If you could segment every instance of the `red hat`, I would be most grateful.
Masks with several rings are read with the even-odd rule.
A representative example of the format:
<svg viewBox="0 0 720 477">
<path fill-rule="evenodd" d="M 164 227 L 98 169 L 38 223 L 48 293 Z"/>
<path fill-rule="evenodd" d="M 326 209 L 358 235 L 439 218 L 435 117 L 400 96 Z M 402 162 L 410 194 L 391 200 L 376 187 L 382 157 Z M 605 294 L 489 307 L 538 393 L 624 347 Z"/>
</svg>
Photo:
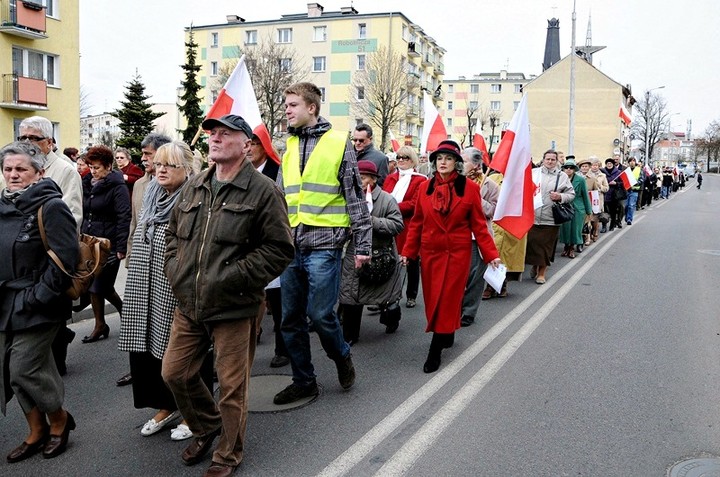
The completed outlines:
<svg viewBox="0 0 720 477">
<path fill-rule="evenodd" d="M 462 162 L 461 150 L 459 146 L 455 141 L 451 140 L 444 140 L 439 143 L 438 148 L 432 151 L 429 158 L 431 162 L 435 162 L 437 154 L 442 153 L 446 153 L 454 156 L 456 160 Z"/>
<path fill-rule="evenodd" d="M 375 177 L 379 177 L 378 171 L 376 165 L 372 161 L 366 160 L 359 160 L 358 163 L 358 167 L 360 174 L 371 175 Z"/>
</svg>

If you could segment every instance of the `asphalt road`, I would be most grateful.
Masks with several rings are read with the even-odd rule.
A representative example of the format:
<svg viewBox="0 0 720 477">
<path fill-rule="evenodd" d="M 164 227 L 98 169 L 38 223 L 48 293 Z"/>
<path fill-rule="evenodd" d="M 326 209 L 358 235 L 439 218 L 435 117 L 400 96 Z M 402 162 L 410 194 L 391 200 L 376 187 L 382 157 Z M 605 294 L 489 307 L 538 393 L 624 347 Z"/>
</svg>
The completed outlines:
<svg viewBox="0 0 720 477">
<path fill-rule="evenodd" d="M 527 278 L 510 284 L 510 297 L 482 302 L 476 324 L 458 331 L 455 346 L 444 353 L 440 371 L 429 376 L 421 372 L 430 338 L 425 334 L 423 308 L 405 309 L 398 333 L 386 336 L 375 315 L 365 313 L 360 343 L 352 348 L 358 375 L 356 387 L 344 393 L 337 382 L 334 366 L 313 337 L 314 362 L 322 390 L 319 399 L 304 407 L 286 412 L 250 413 L 246 454 L 237 476 L 387 476 L 664 476 L 673 464 L 689 457 L 720 456 L 720 324 L 718 319 L 720 263 L 720 177 L 707 174 L 700 192 L 691 180 L 686 189 L 637 213 L 634 225 L 601 235 L 601 239 L 573 260 L 558 257 L 548 273 L 548 284 L 539 286 Z M 133 409 L 131 388 L 117 388 L 114 381 L 128 369 L 127 356 L 116 348 L 119 316 L 110 315 L 111 339 L 83 346 L 77 339 L 70 347 L 65 402 L 78 424 L 65 455 L 50 461 L 38 457 L 16 464 L 0 463 L 0 476 L 200 476 L 209 464 L 209 458 L 192 468 L 183 466 L 179 456 L 187 442 L 171 442 L 168 430 L 146 438 L 138 430 L 154 411 Z M 25 422 L 14 400 L 0 423 L 0 450 L 7 453 L 25 437 Z M 252 375 L 290 374 L 289 368 L 272 369 L 268 366 L 273 353 L 270 317 L 266 319 Z M 91 330 L 91 320 L 71 324 L 80 338 Z M 272 395 L 275 389 L 257 389 L 255 393 Z"/>
</svg>

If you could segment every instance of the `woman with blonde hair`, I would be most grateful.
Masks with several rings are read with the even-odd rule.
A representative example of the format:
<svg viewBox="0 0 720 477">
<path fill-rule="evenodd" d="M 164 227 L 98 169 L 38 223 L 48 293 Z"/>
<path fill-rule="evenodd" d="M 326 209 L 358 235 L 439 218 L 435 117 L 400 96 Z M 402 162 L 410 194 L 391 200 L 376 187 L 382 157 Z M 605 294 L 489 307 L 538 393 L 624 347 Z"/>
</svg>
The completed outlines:
<svg viewBox="0 0 720 477">
<path fill-rule="evenodd" d="M 147 187 L 133 238 L 133 252 L 129 258 L 128 270 L 118 345 L 119 350 L 129 352 L 129 357 L 135 408 L 153 408 L 159 411 L 141 428 L 141 435 L 146 436 L 153 435 L 179 416 L 173 395 L 164 382 L 161 375 L 162 359 L 168 343 L 176 301 L 163 270 L 165 250 L 165 234 L 171 213 L 188 178 L 192 175 L 193 153 L 187 145 L 179 140 L 159 146 L 153 159 L 156 175 Z M 188 428 L 181 425 L 170 434 L 173 440 L 185 439 L 192 436 Z M 211 363 L 208 376 L 212 379 Z"/>
</svg>

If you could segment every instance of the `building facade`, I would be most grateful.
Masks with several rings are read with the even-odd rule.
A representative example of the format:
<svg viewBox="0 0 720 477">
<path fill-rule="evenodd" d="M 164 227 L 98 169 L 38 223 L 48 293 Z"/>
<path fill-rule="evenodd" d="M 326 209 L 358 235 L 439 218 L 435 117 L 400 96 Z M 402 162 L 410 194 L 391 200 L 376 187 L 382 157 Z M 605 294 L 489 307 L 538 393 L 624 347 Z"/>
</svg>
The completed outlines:
<svg viewBox="0 0 720 477">
<path fill-rule="evenodd" d="M 457 79 L 446 79 L 443 86 L 445 93 L 444 109 L 441 111 L 449 137 L 465 147 L 471 145 L 474 133 L 482 131 L 489 152 L 495 152 L 503 130 L 506 130 L 522 98 L 523 86 L 530 80 L 522 73 L 510 73 L 503 70 L 498 73 L 483 73 L 475 75 L 469 79 L 462 76 Z"/>
<path fill-rule="evenodd" d="M 384 47 L 401 54 L 408 74 L 416 78 L 418 87 L 408 92 L 403 118 L 390 128 L 397 137 L 404 136 L 406 142 L 416 144 L 421 133 L 422 87 L 432 92 L 437 103 L 442 99 L 443 58 L 445 51 L 417 25 L 400 12 L 361 14 L 352 7 L 345 7 L 337 12 L 327 12 L 319 3 L 309 3 L 307 13 L 282 15 L 279 20 L 247 21 L 236 15 L 227 15 L 227 23 L 193 27 L 194 38 L 199 46 L 199 62 L 202 66 L 198 80 L 204 88 L 204 109 L 208 110 L 223 85 L 218 81 L 224 64 L 237 58 L 239 53 L 256 47 L 264 41 L 270 41 L 292 48 L 307 74 L 304 80 L 312 82 L 320 88 L 323 94 L 320 114 L 339 129 L 352 130 L 357 123 L 370 121 L 358 113 L 354 103 L 367 101 L 362 91 L 352 85 L 356 73 L 364 71 L 370 55 Z"/>
<path fill-rule="evenodd" d="M 571 149 L 568 144 L 569 130 L 570 66 L 570 56 L 566 56 L 560 61 L 528 83 L 523 89 L 528 96 L 528 110 L 531 132 L 531 148 L 534 162 L 539 162 L 543 152 L 550 148 L 562 151 L 568 154 L 570 150 L 579 159 L 594 155 L 603 159 L 619 153 L 623 159 L 629 154 L 629 129 L 625 127 L 619 116 L 620 104 L 624 103 L 629 111 L 634 100 L 628 85 L 624 86 L 609 77 L 580 57 L 575 60 L 574 144 Z"/>
<path fill-rule="evenodd" d="M 79 0 L 0 0 L 0 73 L 2 77 L 2 95 L 0 99 L 0 142 L 5 145 L 18 137 L 18 126 L 24 118 L 36 115 L 48 118 L 54 124 L 54 136 L 59 147 L 77 147 L 80 135 L 79 126 L 80 81 L 79 76 Z"/>
</svg>

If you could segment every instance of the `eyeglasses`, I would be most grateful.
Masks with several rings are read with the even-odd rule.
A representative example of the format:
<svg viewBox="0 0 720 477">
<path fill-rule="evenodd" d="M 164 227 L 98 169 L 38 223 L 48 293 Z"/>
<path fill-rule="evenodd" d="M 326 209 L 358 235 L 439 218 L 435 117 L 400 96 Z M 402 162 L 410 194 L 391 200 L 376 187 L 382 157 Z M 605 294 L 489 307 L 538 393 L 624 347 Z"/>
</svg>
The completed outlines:
<svg viewBox="0 0 720 477">
<path fill-rule="evenodd" d="M 412 159 L 408 156 L 398 156 L 395 158 L 399 161 L 411 160 Z"/>
<path fill-rule="evenodd" d="M 366 139 L 362 138 L 352 138 L 351 141 L 354 142 L 362 143 L 366 141 Z"/>
<path fill-rule="evenodd" d="M 170 169 L 178 169 L 183 167 L 182 165 L 174 164 L 170 164 L 158 162 L 152 162 L 153 166 L 157 169 L 161 168 L 162 167 Z"/>
<path fill-rule="evenodd" d="M 47 139 L 46 137 L 31 135 L 24 135 L 22 136 L 17 137 L 18 142 L 19 141 L 25 141 L 38 142 Z"/>
</svg>

